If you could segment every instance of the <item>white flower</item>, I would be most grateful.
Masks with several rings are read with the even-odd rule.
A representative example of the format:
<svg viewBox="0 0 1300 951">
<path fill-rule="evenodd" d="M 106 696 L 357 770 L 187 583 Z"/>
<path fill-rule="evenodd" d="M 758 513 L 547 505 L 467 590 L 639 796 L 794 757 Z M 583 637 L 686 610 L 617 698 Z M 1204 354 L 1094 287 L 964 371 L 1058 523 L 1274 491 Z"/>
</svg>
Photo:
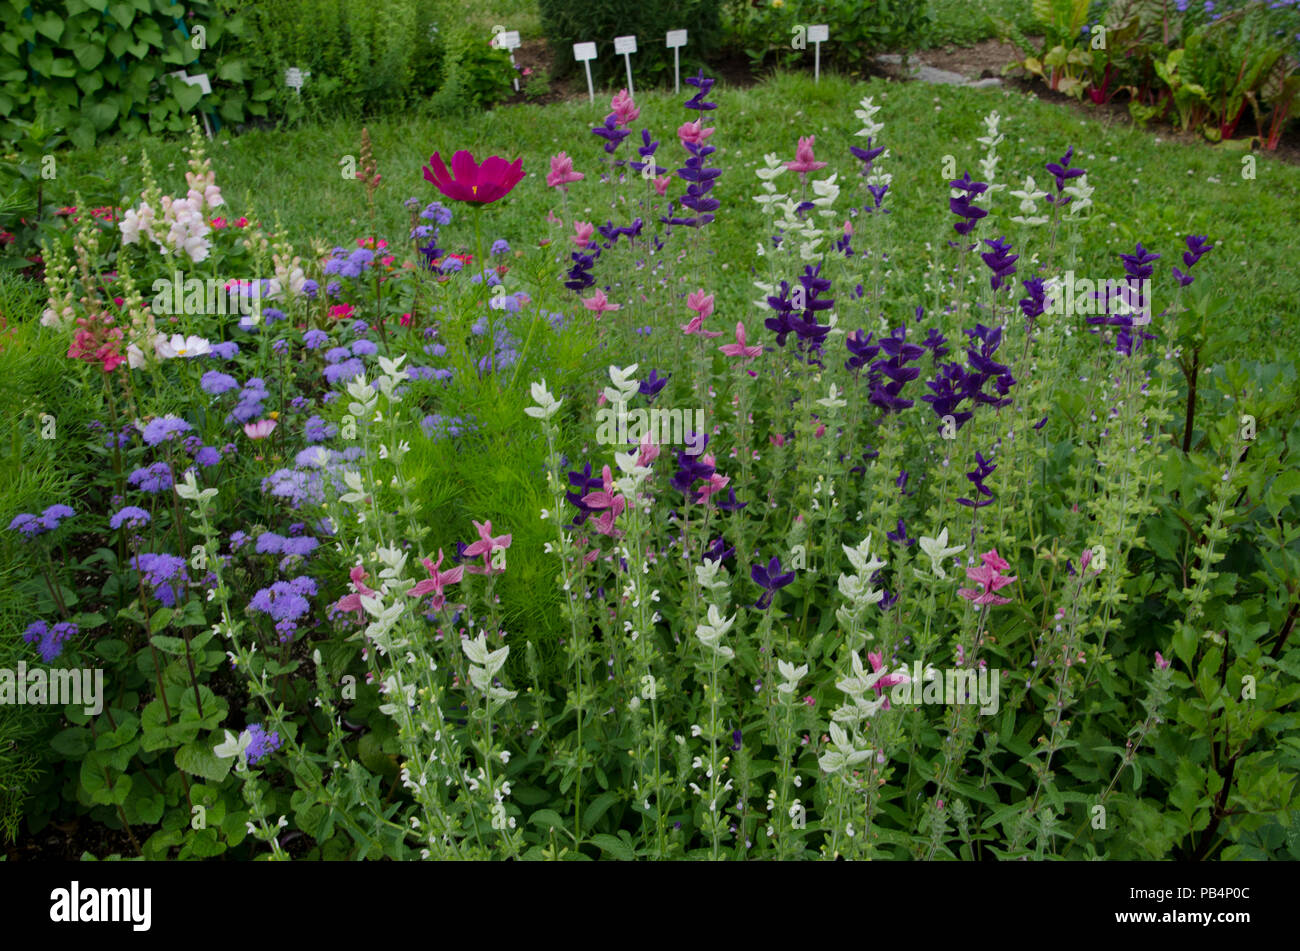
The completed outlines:
<svg viewBox="0 0 1300 951">
<path fill-rule="evenodd" d="M 503 667 L 509 652 L 508 646 L 489 652 L 487 648 L 486 635 L 482 631 L 476 639 L 462 638 L 461 643 L 464 652 L 471 662 L 485 667 L 489 676 L 494 675 Z"/>
<path fill-rule="evenodd" d="M 866 97 L 860 101 L 861 108 L 855 111 L 853 115 L 865 124 L 862 129 L 855 134 L 861 137 L 875 137 L 883 130 L 884 125 L 874 120 L 875 114 L 880 111 L 882 107 L 876 106 L 872 97 Z"/>
<path fill-rule="evenodd" d="M 210 343 L 206 339 L 196 336 L 185 336 L 178 333 L 169 338 L 160 338 L 156 345 L 157 354 L 162 359 L 168 359 L 180 357 L 193 358 L 208 355 L 211 351 Z"/>
<path fill-rule="evenodd" d="M 778 660 L 778 669 L 781 677 L 786 681 L 777 686 L 778 693 L 787 694 L 793 693 L 798 683 L 809 671 L 808 665 L 804 664 L 796 667 L 788 661 Z"/>
<path fill-rule="evenodd" d="M 962 545 L 950 548 L 946 547 L 948 539 L 948 530 L 944 527 L 937 539 L 924 536 L 920 538 L 919 543 L 922 550 L 930 559 L 932 570 L 941 579 L 946 580 L 947 576 L 942 567 L 943 560 L 964 550 L 966 546 Z"/>
<path fill-rule="evenodd" d="M 845 400 L 838 398 L 838 392 L 836 384 L 832 383 L 828 397 L 817 400 L 817 403 L 829 409 L 837 409 L 845 407 L 847 403 Z"/>
<path fill-rule="evenodd" d="M 240 767 L 247 766 L 247 751 L 252 741 L 252 736 L 250 731 L 246 729 L 237 737 L 228 730 L 224 731 L 225 741 L 216 745 L 213 751 L 214 755 L 222 759 L 238 757 Z"/>
<path fill-rule="evenodd" d="M 544 379 L 531 384 L 531 394 L 534 400 L 539 405 L 525 408 L 525 413 L 531 417 L 541 419 L 549 419 L 558 411 L 563 400 L 556 400 L 548 390 Z"/>
</svg>

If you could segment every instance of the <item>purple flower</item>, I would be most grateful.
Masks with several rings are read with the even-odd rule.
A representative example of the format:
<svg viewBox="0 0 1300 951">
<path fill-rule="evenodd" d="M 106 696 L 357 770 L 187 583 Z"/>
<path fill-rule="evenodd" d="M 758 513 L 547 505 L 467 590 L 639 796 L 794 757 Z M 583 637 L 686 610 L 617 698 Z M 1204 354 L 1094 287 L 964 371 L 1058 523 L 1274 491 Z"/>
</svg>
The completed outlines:
<svg viewBox="0 0 1300 951">
<path fill-rule="evenodd" d="M 363 374 L 366 369 L 359 358 L 352 358 L 325 368 L 323 374 L 326 381 L 331 385 L 352 379 Z"/>
<path fill-rule="evenodd" d="M 201 376 L 200 385 L 201 389 L 211 395 L 220 395 L 238 388 L 238 382 L 230 375 L 217 371 L 208 371 Z"/>
<path fill-rule="evenodd" d="M 63 643 L 80 632 L 78 626 L 71 622 L 60 622 L 50 627 L 43 621 L 39 620 L 29 625 L 22 637 L 28 643 L 39 643 L 38 651 L 44 663 L 50 663 L 62 653 Z"/>
<path fill-rule="evenodd" d="M 727 560 L 733 557 L 735 553 L 735 548 L 726 546 L 724 537 L 719 536 L 703 554 L 703 560 L 719 562 Z"/>
<path fill-rule="evenodd" d="M 378 351 L 377 345 L 372 341 L 363 339 L 355 342 L 352 346 L 352 355 L 359 357 L 373 355 Z"/>
<path fill-rule="evenodd" d="M 239 347 L 237 343 L 232 341 L 212 343 L 208 355 L 210 359 L 231 360 L 239 353 Z"/>
<path fill-rule="evenodd" d="M 966 474 L 966 478 L 973 484 L 978 493 L 987 497 L 979 501 L 963 498 L 956 499 L 959 504 L 974 508 L 980 508 L 991 504 L 995 500 L 994 493 L 984 485 L 984 479 L 998 467 L 986 461 L 978 451 L 975 455 L 977 465 L 975 470 Z"/>
<path fill-rule="evenodd" d="M 997 290 L 1005 283 L 1009 283 L 1010 276 L 1015 273 L 1014 263 L 1020 256 L 1010 254 L 1011 246 L 1006 242 L 1004 236 L 994 240 L 984 239 L 984 243 L 992 250 L 981 254 L 981 258 L 994 273 L 990 278 L 992 290 Z"/>
<path fill-rule="evenodd" d="M 317 329 L 312 329 L 305 332 L 302 337 L 305 348 L 313 350 L 318 349 L 323 346 L 328 342 L 328 336 L 324 331 Z"/>
<path fill-rule="evenodd" d="M 221 460 L 221 454 L 216 448 L 208 446 L 202 446 L 194 455 L 194 461 L 204 468 L 208 468 L 217 465 Z"/>
<path fill-rule="evenodd" d="M 327 364 L 336 364 L 352 356 L 351 351 L 345 347 L 335 347 L 328 350 L 324 355 L 324 359 Z"/>
<path fill-rule="evenodd" d="M 338 431 L 337 426 L 326 422 L 318 415 L 313 415 L 304 423 L 304 438 L 306 442 L 313 444 L 322 442 L 337 435 Z"/>
<path fill-rule="evenodd" d="M 176 603 L 176 592 L 172 585 L 188 585 L 188 577 L 185 571 L 185 561 L 183 557 L 167 554 L 141 553 L 131 559 L 130 566 L 141 572 L 144 582 L 153 588 L 155 597 L 164 607 L 173 608 Z"/>
<path fill-rule="evenodd" d="M 782 573 L 778 556 L 773 556 L 766 567 L 760 564 L 751 566 L 751 579 L 765 590 L 754 606 L 758 609 L 765 610 L 769 607 L 777 590 L 788 585 L 794 581 L 795 575 L 793 571 Z"/>
<path fill-rule="evenodd" d="M 651 402 L 655 396 L 657 396 L 667 383 L 672 375 L 659 377 L 656 370 L 652 369 L 648 377 L 639 382 L 638 392 L 647 398 L 647 402 Z"/>
<path fill-rule="evenodd" d="M 114 514 L 110 519 L 110 528 L 115 530 L 120 528 L 124 525 L 131 529 L 138 529 L 149 523 L 152 518 L 148 512 L 136 506 L 126 506 Z"/>
<path fill-rule="evenodd" d="M 1063 207 L 1072 199 L 1068 197 L 1062 197 L 1062 193 L 1068 181 L 1086 174 L 1086 170 L 1082 169 L 1069 167 L 1073 156 L 1073 148 L 1071 145 L 1058 163 L 1047 163 L 1045 167 L 1046 171 L 1054 176 L 1057 189 L 1057 196 L 1048 196 L 1047 201 Z"/>
<path fill-rule="evenodd" d="M 174 440 L 183 433 L 192 431 L 192 427 L 181 418 L 173 416 L 165 416 L 151 420 L 146 426 L 142 435 L 145 444 L 152 447 L 157 446 L 163 442 Z"/>
<path fill-rule="evenodd" d="M 510 252 L 510 247 L 508 243 L 505 239 L 497 239 L 492 243 L 489 254 L 494 255 L 502 255 Z"/>
<path fill-rule="evenodd" d="M 255 765 L 270 754 L 280 749 L 282 741 L 277 731 L 268 733 L 261 724 L 250 724 L 247 730 L 250 736 L 250 741 L 246 751 L 248 765 Z"/>
<path fill-rule="evenodd" d="M 973 181 L 968 171 L 962 179 L 948 182 L 951 188 L 965 192 L 963 195 L 950 199 L 950 211 L 964 220 L 953 225 L 954 229 L 959 235 L 968 235 L 974 228 L 977 221 L 987 215 L 988 211 L 973 204 L 973 199 L 988 190 L 988 184 Z"/>
<path fill-rule="evenodd" d="M 900 518 L 897 523 L 897 530 L 893 532 L 887 532 L 886 535 L 888 540 L 900 543 L 905 547 L 909 547 L 915 543 L 915 539 L 909 538 L 906 531 L 904 520 Z"/>
<path fill-rule="evenodd" d="M 127 483 L 147 493 L 156 493 L 171 490 L 173 483 L 173 477 L 170 467 L 164 462 L 158 462 L 148 466 L 139 468 L 128 474 Z"/>
</svg>

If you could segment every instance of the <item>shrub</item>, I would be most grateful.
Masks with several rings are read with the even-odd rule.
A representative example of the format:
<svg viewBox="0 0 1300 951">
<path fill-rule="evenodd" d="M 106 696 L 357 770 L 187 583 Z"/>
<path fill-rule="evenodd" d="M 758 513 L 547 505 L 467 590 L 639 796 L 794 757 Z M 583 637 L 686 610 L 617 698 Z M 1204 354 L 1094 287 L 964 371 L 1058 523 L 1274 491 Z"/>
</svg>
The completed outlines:
<svg viewBox="0 0 1300 951">
<path fill-rule="evenodd" d="M 639 50 L 632 58 L 634 86 L 652 85 L 672 80 L 674 55 L 664 45 L 665 34 L 672 29 L 689 30 L 688 45 L 680 51 L 683 75 L 692 71 L 720 48 L 722 37 L 719 4 L 710 0 L 687 0 L 672 4 L 645 3 L 640 0 L 538 0 L 543 29 L 550 44 L 557 77 L 582 69 L 573 61 L 573 43 L 591 41 L 597 44 L 598 56 L 591 64 L 593 82 L 602 85 L 626 86 L 624 58 L 613 53 L 613 40 L 615 36 L 636 35 Z"/>
</svg>

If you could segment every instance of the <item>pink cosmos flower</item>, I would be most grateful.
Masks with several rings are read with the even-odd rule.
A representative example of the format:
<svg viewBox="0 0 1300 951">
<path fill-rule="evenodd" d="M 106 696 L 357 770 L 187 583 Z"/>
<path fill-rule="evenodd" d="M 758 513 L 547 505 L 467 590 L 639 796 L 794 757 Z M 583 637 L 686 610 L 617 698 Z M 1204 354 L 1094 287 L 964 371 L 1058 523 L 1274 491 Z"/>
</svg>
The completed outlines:
<svg viewBox="0 0 1300 951">
<path fill-rule="evenodd" d="M 513 537 L 509 534 L 492 537 L 491 533 L 492 523 L 488 520 L 481 524 L 476 521 L 472 522 L 480 538 L 466 546 L 463 552 L 464 557 L 483 557 L 484 563 L 482 567 L 474 566 L 468 569 L 470 573 L 479 574 L 490 574 L 494 573 L 490 563 L 491 553 L 496 550 L 504 550 L 509 548 Z"/>
<path fill-rule="evenodd" d="M 452 156 L 452 171 L 450 175 L 439 153 L 435 152 L 430 159 L 430 164 L 423 168 L 424 177 L 435 185 L 442 194 L 453 200 L 482 204 L 490 203 L 506 196 L 524 177 L 521 158 L 510 162 L 498 156 L 487 156 L 480 167 L 470 152 L 461 149 Z"/>
<path fill-rule="evenodd" d="M 747 357 L 746 364 L 762 354 L 762 347 L 757 345 L 751 346 L 747 344 L 746 334 L 743 322 L 738 322 L 736 326 L 736 343 L 719 346 L 719 350 L 728 356 L 739 357 Z"/>
<path fill-rule="evenodd" d="M 886 688 L 902 683 L 907 683 L 910 679 L 905 673 L 888 673 L 878 679 L 872 688 L 878 696 L 883 696 Z M 868 653 L 868 658 L 872 668 L 873 672 L 879 672 L 883 665 L 883 653 Z M 890 710 L 890 700 L 886 698 L 883 705 L 883 709 Z"/>
<path fill-rule="evenodd" d="M 566 152 L 562 151 L 550 160 L 551 169 L 547 176 L 547 187 L 557 187 L 567 191 L 567 185 L 584 179 L 585 175 L 574 170 L 572 157 L 567 156 Z"/>
<path fill-rule="evenodd" d="M 803 175 L 825 168 L 827 163 L 815 161 L 813 147 L 815 140 L 815 136 L 799 137 L 795 160 L 785 163 L 786 168 L 797 172 Z"/>
<path fill-rule="evenodd" d="M 689 144 L 702 145 L 715 131 L 714 127 L 703 128 L 702 120 L 698 119 L 678 127 L 677 133 L 683 145 Z"/>
<path fill-rule="evenodd" d="M 586 309 L 596 312 L 598 315 L 608 311 L 618 311 L 622 306 L 618 304 L 613 304 L 609 302 L 603 290 L 597 289 L 592 297 L 583 299 L 583 304 Z"/>
<path fill-rule="evenodd" d="M 346 304 L 331 306 L 329 312 L 332 318 L 340 320 L 348 319 L 352 318 L 354 311 L 354 306 Z"/>
<path fill-rule="evenodd" d="M 575 235 L 570 238 L 571 242 L 581 251 L 586 250 L 596 232 L 593 223 L 576 221 L 574 223 Z"/>
<path fill-rule="evenodd" d="M 640 116 L 640 109 L 635 106 L 633 99 L 626 89 L 622 89 L 611 99 L 611 108 L 616 118 L 616 124 L 620 126 L 627 126 Z"/>
<path fill-rule="evenodd" d="M 995 592 L 1018 579 L 1014 576 L 1002 576 L 1000 572 L 1010 566 L 997 553 L 995 549 L 981 556 L 983 563 L 975 568 L 966 570 L 969 580 L 976 582 L 980 587 L 979 591 L 971 589 L 959 589 L 958 596 L 980 605 L 994 605 L 1010 603 L 1010 599 L 996 595 Z"/>
<path fill-rule="evenodd" d="M 662 197 L 666 194 L 667 188 L 671 181 L 670 177 L 658 177 L 654 179 L 653 186 L 655 191 L 658 196 Z"/>
<path fill-rule="evenodd" d="M 443 586 L 461 582 L 465 570 L 461 565 L 444 572 L 439 570 L 443 560 L 443 551 L 439 549 L 437 563 L 427 558 L 421 560 L 431 578 L 419 582 L 408 591 L 408 596 L 417 597 L 433 594 L 431 605 L 434 611 L 440 611 L 447 604 Z"/>
<path fill-rule="evenodd" d="M 362 596 L 372 597 L 377 593 L 363 582 L 368 576 L 364 569 L 361 565 L 356 565 L 351 570 L 349 575 L 354 592 L 339 599 L 334 606 L 336 611 L 364 613 L 364 608 L 361 601 Z"/>
<path fill-rule="evenodd" d="M 268 437 L 273 432 L 277 425 L 275 420 L 267 418 L 247 423 L 243 426 L 244 431 L 249 438 L 255 440 L 260 440 Z"/>
</svg>

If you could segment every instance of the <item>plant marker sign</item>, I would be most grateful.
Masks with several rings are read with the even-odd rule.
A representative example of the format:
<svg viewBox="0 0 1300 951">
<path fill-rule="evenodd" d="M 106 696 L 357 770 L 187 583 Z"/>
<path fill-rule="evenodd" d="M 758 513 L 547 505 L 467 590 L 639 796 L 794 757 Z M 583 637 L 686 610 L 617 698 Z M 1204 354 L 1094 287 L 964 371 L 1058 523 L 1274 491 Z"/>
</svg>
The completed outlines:
<svg viewBox="0 0 1300 951">
<path fill-rule="evenodd" d="M 679 49 L 687 44 L 687 29 L 669 31 L 666 35 L 666 46 L 674 50 L 674 58 L 675 94 L 680 93 L 680 72 Z"/>
<path fill-rule="evenodd" d="M 209 78 L 206 73 L 193 76 L 187 75 L 184 70 L 177 70 L 168 74 L 182 80 L 188 85 L 197 86 L 202 94 L 206 95 L 212 93 Z M 205 131 L 209 139 L 213 138 L 213 134 L 206 112 L 199 111 Z"/>
<path fill-rule="evenodd" d="M 815 83 L 819 82 L 820 50 L 820 43 L 828 41 L 828 25 L 809 25 L 807 39 L 814 44 L 815 54 L 815 74 L 814 72 Z"/>
<path fill-rule="evenodd" d="M 297 67 L 286 68 L 284 81 L 286 86 L 293 89 L 297 95 L 300 95 L 305 79 L 310 78 L 311 74 L 310 71 L 304 71 Z"/>
<path fill-rule="evenodd" d="M 597 57 L 597 48 L 595 42 L 580 42 L 573 45 L 574 60 L 583 62 L 589 93 L 589 100 L 594 104 L 594 91 L 590 66 L 590 61 Z"/>
<path fill-rule="evenodd" d="M 515 64 L 513 50 L 521 45 L 520 35 L 518 31 L 507 31 L 502 25 L 496 25 L 491 29 L 494 35 L 491 44 L 497 48 L 505 49 L 509 52 L 512 68 Z M 517 72 L 513 80 L 514 89 L 517 93 L 520 87 Z"/>
<path fill-rule="evenodd" d="M 615 37 L 614 42 L 615 54 L 624 54 L 628 84 L 628 95 L 634 95 L 630 55 L 637 52 L 637 41 L 634 35 Z"/>
</svg>

